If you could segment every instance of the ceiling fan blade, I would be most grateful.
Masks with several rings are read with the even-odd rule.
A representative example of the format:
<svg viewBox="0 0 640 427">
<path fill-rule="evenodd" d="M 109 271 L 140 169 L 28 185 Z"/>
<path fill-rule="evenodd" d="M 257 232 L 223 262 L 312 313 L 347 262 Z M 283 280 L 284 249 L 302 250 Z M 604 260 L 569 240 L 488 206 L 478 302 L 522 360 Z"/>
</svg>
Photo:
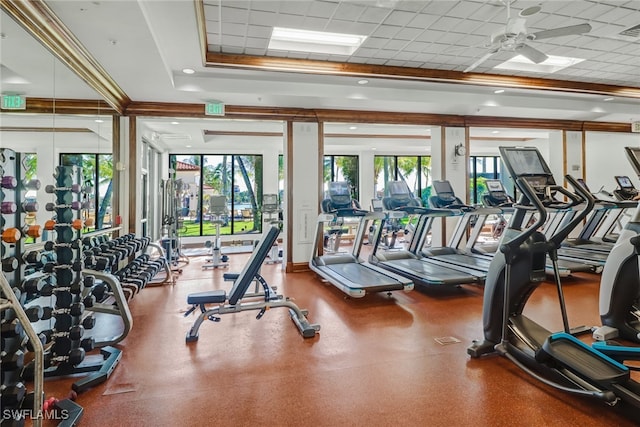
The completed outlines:
<svg viewBox="0 0 640 427">
<path fill-rule="evenodd" d="M 472 71 L 492 56 L 497 51 L 490 51 L 484 55 L 471 65 L 468 67 L 462 72 L 466 73 Z"/>
<path fill-rule="evenodd" d="M 526 44 L 524 44 L 515 49 L 515 51 L 533 62 L 537 64 L 544 62 L 548 57 L 547 55 L 540 51 Z"/>
<path fill-rule="evenodd" d="M 531 40 L 538 40 L 543 39 L 563 36 L 570 35 L 577 35 L 586 33 L 590 32 L 592 28 L 590 24 L 586 23 L 570 26 L 555 28 L 556 29 L 545 30 L 530 34 L 527 37 Z"/>
</svg>

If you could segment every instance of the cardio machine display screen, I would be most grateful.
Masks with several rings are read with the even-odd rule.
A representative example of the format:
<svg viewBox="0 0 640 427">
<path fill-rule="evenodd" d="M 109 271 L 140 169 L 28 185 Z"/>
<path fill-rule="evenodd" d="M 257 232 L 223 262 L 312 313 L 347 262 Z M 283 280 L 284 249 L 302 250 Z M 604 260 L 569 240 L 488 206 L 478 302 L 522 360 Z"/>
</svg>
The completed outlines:
<svg viewBox="0 0 640 427">
<path fill-rule="evenodd" d="M 449 193 L 453 193 L 453 189 L 448 181 L 434 181 L 433 183 L 433 187 L 436 193 L 438 194 Z"/>
<path fill-rule="evenodd" d="M 350 195 L 348 184 L 344 182 L 332 182 L 334 183 L 330 183 L 330 193 L 331 195 L 340 196 L 345 196 Z"/>
<path fill-rule="evenodd" d="M 492 192 L 503 192 L 503 188 L 502 184 L 498 181 L 487 180 L 486 183 L 488 190 Z"/>
<path fill-rule="evenodd" d="M 504 162 L 508 164 L 515 175 L 513 178 L 529 175 L 550 175 L 550 172 L 537 149 L 511 148 L 505 148 L 501 150 Z"/>
<path fill-rule="evenodd" d="M 627 176 L 616 176 L 615 178 L 620 188 L 625 189 L 633 189 L 635 188 L 633 184 Z"/>
<path fill-rule="evenodd" d="M 407 187 L 405 183 L 400 181 L 393 181 L 395 182 L 390 182 L 388 183 L 389 187 L 389 194 L 392 195 L 402 195 L 409 194 L 408 188 Z"/>
</svg>

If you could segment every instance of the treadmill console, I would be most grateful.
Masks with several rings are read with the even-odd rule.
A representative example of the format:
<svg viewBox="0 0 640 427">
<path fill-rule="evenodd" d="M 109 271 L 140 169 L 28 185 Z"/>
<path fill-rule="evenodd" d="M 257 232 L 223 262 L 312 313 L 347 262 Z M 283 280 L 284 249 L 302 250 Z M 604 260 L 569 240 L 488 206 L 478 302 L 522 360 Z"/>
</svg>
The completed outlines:
<svg viewBox="0 0 640 427">
<path fill-rule="evenodd" d="M 628 176 L 614 176 L 619 188 L 614 191 L 615 195 L 622 200 L 631 200 L 638 195 L 638 191 L 635 187 L 631 181 Z"/>
<path fill-rule="evenodd" d="M 372 199 L 371 202 L 372 211 L 375 212 L 382 212 L 383 210 L 383 201 L 380 199 Z"/>
<path fill-rule="evenodd" d="M 487 187 L 488 192 L 483 195 L 483 202 L 485 206 L 492 207 L 496 207 L 510 205 L 513 203 L 513 199 L 507 194 L 501 181 L 497 180 L 486 180 L 485 183 Z"/>
</svg>

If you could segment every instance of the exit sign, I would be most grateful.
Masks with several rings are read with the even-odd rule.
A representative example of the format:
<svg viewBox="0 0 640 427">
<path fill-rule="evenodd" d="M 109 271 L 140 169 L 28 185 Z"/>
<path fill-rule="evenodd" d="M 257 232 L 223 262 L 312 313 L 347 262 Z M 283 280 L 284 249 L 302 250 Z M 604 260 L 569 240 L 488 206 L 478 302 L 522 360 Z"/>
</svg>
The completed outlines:
<svg viewBox="0 0 640 427">
<path fill-rule="evenodd" d="M 14 95 L 2 94 L 2 101 L 1 108 L 9 110 L 26 110 L 26 98 L 21 95 Z"/>
<path fill-rule="evenodd" d="M 224 103 L 220 102 L 208 102 L 205 106 L 205 115 L 216 116 L 224 116 L 225 114 L 225 107 Z"/>
<path fill-rule="evenodd" d="M 633 132 L 640 133 L 640 122 L 632 122 L 632 127 L 631 131 Z"/>
</svg>

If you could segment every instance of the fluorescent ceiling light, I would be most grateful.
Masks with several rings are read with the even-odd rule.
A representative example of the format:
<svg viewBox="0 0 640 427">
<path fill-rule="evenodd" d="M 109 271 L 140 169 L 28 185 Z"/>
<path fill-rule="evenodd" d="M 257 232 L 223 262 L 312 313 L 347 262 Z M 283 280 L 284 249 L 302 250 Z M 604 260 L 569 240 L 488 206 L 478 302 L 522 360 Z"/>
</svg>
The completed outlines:
<svg viewBox="0 0 640 427">
<path fill-rule="evenodd" d="M 506 91 L 503 89 L 497 89 L 499 90 L 495 90 L 494 93 L 497 94 L 503 93 Z"/>
<path fill-rule="evenodd" d="M 553 56 L 549 55 L 547 60 L 538 64 L 534 63 L 520 54 L 514 57 L 493 68 L 500 69 L 523 71 L 542 73 L 553 73 L 584 61 L 584 59 L 567 57 Z"/>
<path fill-rule="evenodd" d="M 312 31 L 279 27 L 274 27 L 268 47 L 268 49 L 279 50 L 308 52 L 351 56 L 365 40 L 367 36 L 348 34 L 335 33 Z"/>
<path fill-rule="evenodd" d="M 360 81 L 359 79 L 357 83 L 361 85 L 364 85 L 369 83 L 369 81 L 365 79 L 361 79 Z"/>
<path fill-rule="evenodd" d="M 351 130 L 355 130 L 358 128 L 355 126 L 350 126 L 349 129 Z"/>
</svg>

